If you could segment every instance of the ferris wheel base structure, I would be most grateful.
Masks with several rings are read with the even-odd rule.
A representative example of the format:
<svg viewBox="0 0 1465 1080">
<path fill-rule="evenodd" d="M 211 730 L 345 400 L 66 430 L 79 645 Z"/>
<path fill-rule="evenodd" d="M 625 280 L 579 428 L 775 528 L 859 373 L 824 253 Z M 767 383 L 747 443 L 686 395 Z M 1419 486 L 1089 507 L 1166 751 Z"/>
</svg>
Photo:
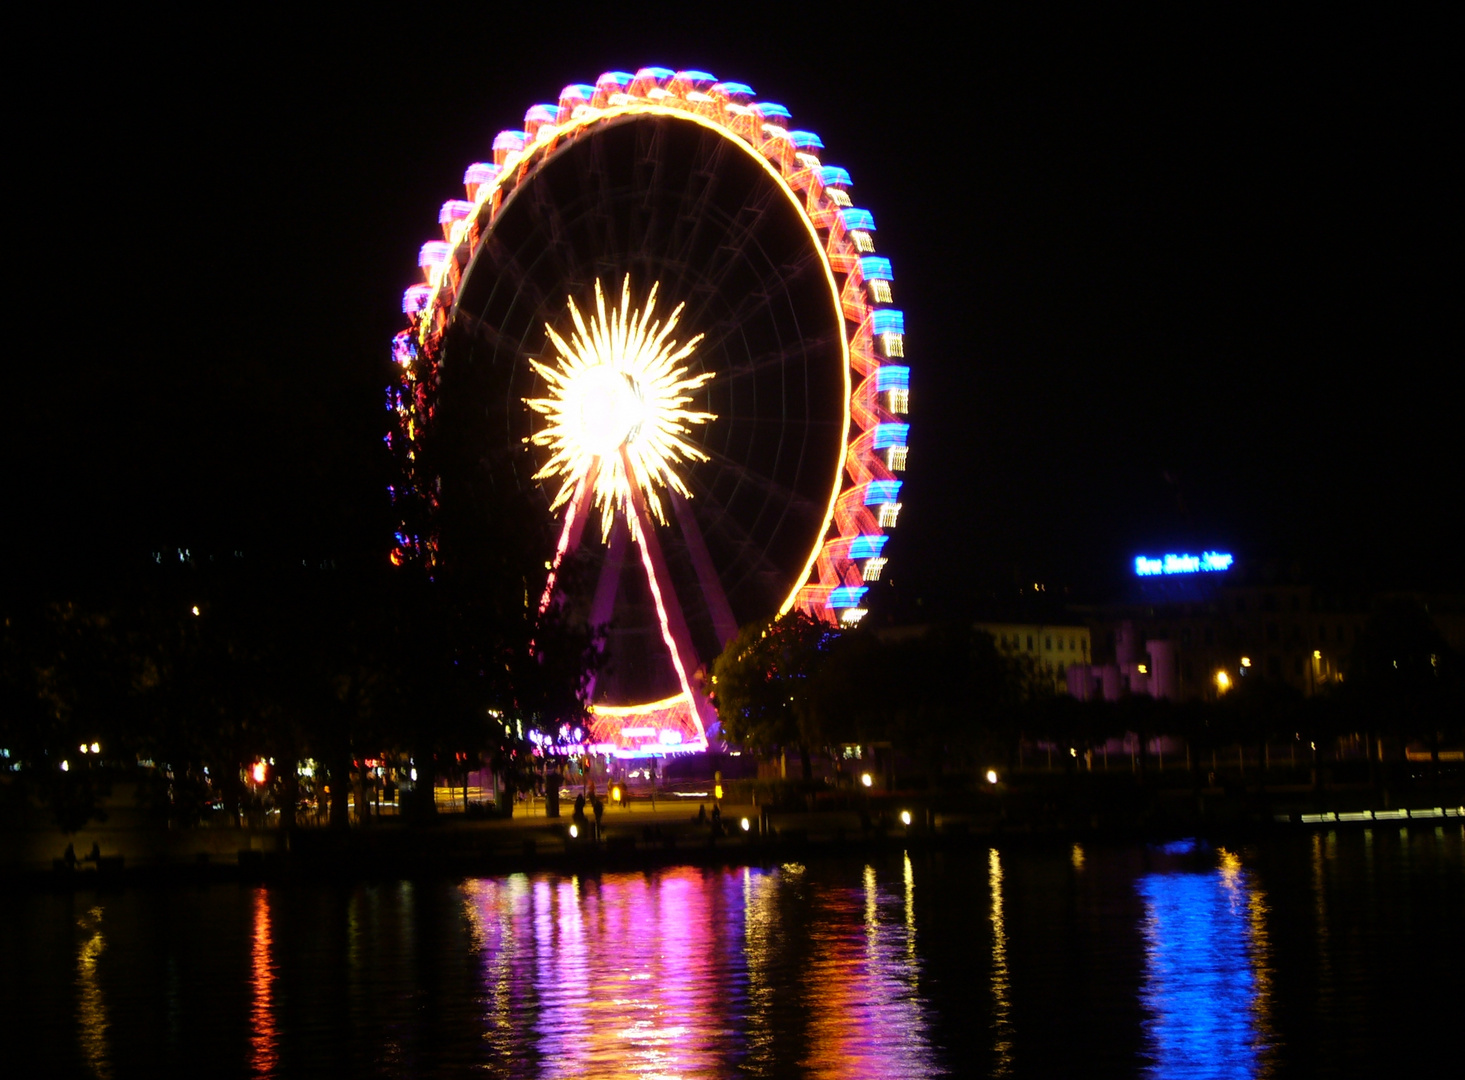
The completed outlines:
<svg viewBox="0 0 1465 1080">
<path fill-rule="evenodd" d="M 520 129 L 498 133 L 489 160 L 473 163 L 464 176 L 466 198 L 446 201 L 438 215 L 443 237 L 423 244 L 418 261 L 425 278 L 403 296 L 409 324 L 392 342 L 398 382 L 387 394 L 399 428 L 389 439 L 405 478 L 395 496 L 419 512 L 404 514 L 392 561 L 436 564 L 440 539 L 433 524 L 440 500 L 456 497 L 428 465 L 447 417 L 471 412 L 500 433 L 481 452 L 554 527 L 539 610 L 561 603 L 595 626 L 609 626 L 609 668 L 592 690 L 593 723 L 580 749 L 626 757 L 694 752 L 719 745 L 716 713 L 707 694 L 709 664 L 744 624 L 800 610 L 836 625 L 858 624 L 868 588 L 883 572 L 888 531 L 897 524 L 908 443 L 909 369 L 904 362 L 904 312 L 894 307 L 891 262 L 875 253 L 873 215 L 852 203 L 850 173 L 822 162 L 819 136 L 792 127 L 788 109 L 704 72 L 649 67 L 563 88 L 556 102 L 531 106 Z M 576 559 L 584 595 L 568 593 L 567 561 Z"/>
</svg>

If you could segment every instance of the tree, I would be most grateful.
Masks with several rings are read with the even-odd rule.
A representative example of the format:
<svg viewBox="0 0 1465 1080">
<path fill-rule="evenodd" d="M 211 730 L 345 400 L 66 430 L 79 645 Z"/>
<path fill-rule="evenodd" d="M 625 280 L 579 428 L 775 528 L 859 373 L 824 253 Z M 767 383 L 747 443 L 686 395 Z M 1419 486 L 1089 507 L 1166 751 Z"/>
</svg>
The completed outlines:
<svg viewBox="0 0 1465 1080">
<path fill-rule="evenodd" d="M 766 623 L 747 624 L 713 664 L 713 698 L 725 738 L 765 754 L 796 747 L 800 755 L 804 780 L 812 779 L 811 750 L 827 744 L 827 733 L 820 725 L 827 712 L 814 707 L 811 698 L 812 681 L 839 631 L 797 609 L 779 619 Z"/>
<path fill-rule="evenodd" d="M 1341 699 L 1360 731 L 1390 734 L 1402 740 L 1420 740 L 1431 750 L 1432 770 L 1437 779 L 1440 746 L 1465 738 L 1465 668 L 1459 654 L 1451 649 L 1426 610 L 1412 603 L 1393 603 L 1370 619 L 1347 661 Z"/>
</svg>

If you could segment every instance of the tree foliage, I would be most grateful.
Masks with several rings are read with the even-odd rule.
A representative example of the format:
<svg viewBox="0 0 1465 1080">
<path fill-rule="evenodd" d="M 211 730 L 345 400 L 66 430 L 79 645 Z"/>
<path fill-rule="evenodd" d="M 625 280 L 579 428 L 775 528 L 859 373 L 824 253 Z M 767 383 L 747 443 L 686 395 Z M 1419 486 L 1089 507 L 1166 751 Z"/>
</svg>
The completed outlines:
<svg viewBox="0 0 1465 1080">
<path fill-rule="evenodd" d="M 192 824 L 216 805 L 235 818 L 246 812 L 250 794 L 240 777 L 253 761 L 275 759 L 282 782 L 272 795 L 288 828 L 298 796 L 293 762 L 314 758 L 319 779 L 330 788 L 333 821 L 347 823 L 349 792 L 361 783 L 363 760 L 385 756 L 414 761 L 430 812 L 432 777 L 443 768 L 462 769 L 484 761 L 515 769 L 526 748 L 519 731 L 551 720 L 584 723 L 586 683 L 598 660 L 593 634 L 552 610 L 541 617 L 525 607 L 522 587 L 483 593 L 406 571 L 297 572 L 276 566 L 257 572 L 186 569 L 155 574 L 145 588 L 71 602 L 16 602 L 7 605 L 0 671 L 0 776 L 11 796 L 43 799 L 64 829 L 74 831 L 94 815 L 108 779 L 122 773 L 150 788 L 156 809 L 179 824 Z M 98 758 L 78 751 L 94 742 L 102 749 Z M 138 774 L 139 759 L 153 766 Z"/>
</svg>

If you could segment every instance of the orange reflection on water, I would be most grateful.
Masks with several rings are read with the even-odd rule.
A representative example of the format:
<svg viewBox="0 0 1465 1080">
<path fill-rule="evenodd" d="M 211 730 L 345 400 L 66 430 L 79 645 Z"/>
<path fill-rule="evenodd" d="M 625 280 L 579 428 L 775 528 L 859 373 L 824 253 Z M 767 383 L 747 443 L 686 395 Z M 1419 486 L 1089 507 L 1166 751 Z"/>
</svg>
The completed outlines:
<svg viewBox="0 0 1465 1080">
<path fill-rule="evenodd" d="M 252 1073 L 257 1076 L 274 1076 L 278 1061 L 278 1031 L 273 1009 L 273 989 L 276 976 L 272 963 L 272 927 L 268 890 L 260 886 L 255 891 L 253 899 L 253 925 L 250 978 L 251 990 L 251 1016 L 250 1061 Z"/>
<path fill-rule="evenodd" d="M 989 848 L 989 884 L 992 933 L 991 988 L 993 1002 L 994 1052 L 996 1059 L 992 1075 L 999 1076 L 1009 1075 L 1013 1067 L 1013 1027 L 1011 1018 L 1010 979 L 1007 952 L 1007 938 L 1003 906 L 1003 869 L 997 848 Z"/>
<path fill-rule="evenodd" d="M 914 961 L 914 874 L 908 858 L 904 864 L 900 891 L 880 884 L 875 866 L 865 866 L 860 894 L 848 889 L 822 889 L 813 896 L 816 904 L 809 929 L 812 946 L 807 994 L 809 1010 L 808 1055 L 799 1064 L 811 1077 L 845 1080 L 926 1076 L 936 1071 L 919 988 L 919 967 Z"/>
<path fill-rule="evenodd" d="M 87 935 L 79 948 L 77 969 L 79 1041 L 82 1054 L 95 1077 L 106 1078 L 112 1076 L 107 1035 L 108 1015 L 97 971 L 98 959 L 106 945 L 100 926 L 102 911 L 101 906 L 93 906 L 79 922 L 80 929 Z"/>
</svg>

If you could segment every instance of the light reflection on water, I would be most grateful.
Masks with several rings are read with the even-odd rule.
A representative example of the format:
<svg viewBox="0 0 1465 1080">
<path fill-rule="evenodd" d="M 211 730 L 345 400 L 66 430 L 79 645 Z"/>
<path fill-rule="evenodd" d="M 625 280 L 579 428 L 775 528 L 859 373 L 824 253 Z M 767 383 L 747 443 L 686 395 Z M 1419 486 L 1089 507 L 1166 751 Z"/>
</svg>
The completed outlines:
<svg viewBox="0 0 1465 1080">
<path fill-rule="evenodd" d="M 992 1017 L 995 1063 L 992 1075 L 1001 1076 L 1009 1075 L 1013 1067 L 1013 1029 L 1011 1016 L 1010 981 L 1007 953 L 1007 938 L 1003 908 L 1003 874 L 1000 854 L 996 848 L 990 848 L 988 858 L 988 877 L 992 930 L 991 989 L 993 1002 Z"/>
<path fill-rule="evenodd" d="M 1220 849 L 1218 867 L 1201 871 L 1183 870 L 1145 874 L 1136 885 L 1145 905 L 1146 981 L 1140 997 L 1152 1016 L 1146 1024 L 1151 1060 L 1150 1075 L 1167 1079 L 1249 1078 L 1269 1075 L 1271 1040 L 1270 1010 L 1272 978 L 1268 946 L 1265 898 L 1236 854 Z"/>
<path fill-rule="evenodd" d="M 100 894 L 0 893 L 0 923 L 12 932 L 0 954 L 0 1042 L 48 1049 L 58 1076 L 180 1075 L 205 1062 L 212 1077 L 617 1076 L 627 1077 L 1029 1075 L 1216 1077 L 1338 1073 L 1397 1076 L 1421 1042 L 1398 1039 L 1399 1031 L 1452 1031 L 1451 1001 L 1431 989 L 1456 979 L 1462 959 L 1454 928 L 1465 905 L 1465 829 L 1325 831 L 1232 852 L 1193 845 L 1157 849 L 1089 843 L 826 859 L 811 863 L 576 876 L 544 872 L 473 880 L 142 888 Z"/>
<path fill-rule="evenodd" d="M 108 1042 L 108 1015 L 105 997 L 98 975 L 98 962 L 106 944 L 101 928 L 103 909 L 99 904 L 90 908 L 77 924 L 85 937 L 77 951 L 77 1009 L 82 1056 L 93 1075 L 105 1079 L 112 1075 Z"/>
<path fill-rule="evenodd" d="M 250 980 L 251 990 L 251 1066 L 254 1076 L 265 1077 L 274 1075 L 277 1065 L 278 1035 L 274 1002 L 275 973 L 272 955 L 273 943 L 269 895 L 264 887 L 254 889 Z"/>
<path fill-rule="evenodd" d="M 787 992 L 787 948 L 807 948 L 800 999 L 807 1023 L 800 1069 L 810 1076 L 875 1078 L 932 1075 L 939 1071 L 927 1037 L 914 927 L 914 873 L 907 858 L 900 883 L 881 882 L 874 866 L 865 866 L 860 890 L 806 886 L 802 865 L 715 871 L 681 868 L 650 874 L 606 874 L 598 879 L 472 880 L 460 886 L 483 972 L 484 1035 L 511 1074 L 677 1077 L 726 1076 L 730 1067 L 749 1075 L 778 1075 L 789 1069 L 777 1009 Z M 788 940 L 784 914 L 790 902 L 809 905 L 808 939 L 796 945 Z M 532 1047 L 524 1046 L 526 1022 L 532 1028 Z"/>
</svg>

